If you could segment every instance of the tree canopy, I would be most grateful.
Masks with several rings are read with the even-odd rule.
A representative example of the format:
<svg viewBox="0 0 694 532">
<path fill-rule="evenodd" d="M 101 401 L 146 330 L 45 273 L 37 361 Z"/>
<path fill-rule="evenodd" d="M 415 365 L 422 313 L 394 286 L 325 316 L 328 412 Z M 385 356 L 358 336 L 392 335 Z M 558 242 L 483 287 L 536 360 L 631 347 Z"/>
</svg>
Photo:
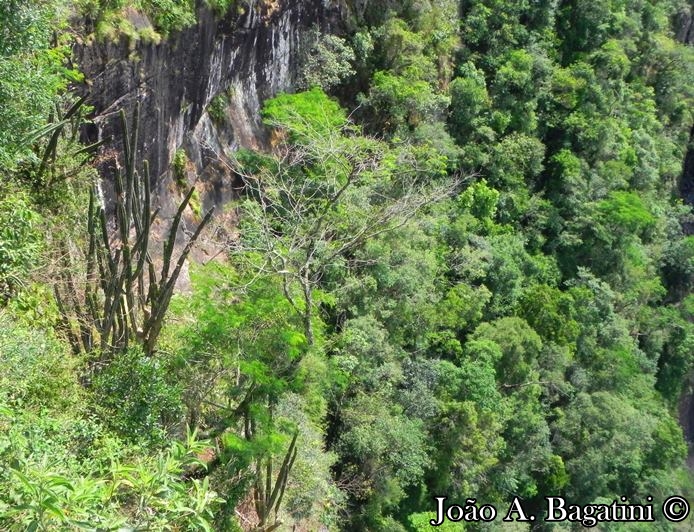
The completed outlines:
<svg viewBox="0 0 694 532">
<path fill-rule="evenodd" d="M 429 530 L 438 495 L 462 505 L 469 498 L 501 508 L 518 498 L 537 524 L 514 523 L 518 530 L 540 530 L 548 496 L 563 496 L 573 504 L 656 501 L 694 494 L 679 413 L 690 402 L 694 348 L 694 239 L 689 233 L 693 212 L 676 196 L 694 117 L 694 50 L 675 38 L 675 23 L 688 7 L 675 0 L 580 0 L 524 2 L 450 0 L 350 2 L 339 36 L 321 32 L 321 20 L 302 42 L 295 90 L 268 98 L 262 105 L 264 149 L 228 151 L 218 161 L 242 185 L 227 210 L 233 226 L 201 216 L 195 188 L 183 196 L 161 256 L 148 243 L 158 214 L 146 167 L 136 162 L 137 127 L 124 120 L 121 177 L 98 175 L 78 134 L 88 110 L 70 89 L 82 77 L 70 63 L 69 5 L 59 0 L 0 2 L 0 463 L 0 528 L 10 530 L 126 529 L 171 530 Z M 102 39 L 128 37 L 128 10 L 141 10 L 152 22 L 160 42 L 196 21 L 195 3 L 187 1 L 88 1 L 74 5 Z M 196 239 L 214 228 L 227 237 L 216 261 L 184 264 Z M 224 22 L 255 6 L 219 0 L 207 3 Z M 179 145 L 168 175 L 172 189 L 189 160 Z M 190 210 L 197 217 L 179 255 L 177 231 Z M 442 530 L 486 530 L 486 524 L 445 522 Z M 115 194 L 101 194 L 101 178 L 113 179 Z M 676 530 L 657 510 L 655 528 Z M 184 291 L 174 291 L 179 274 L 191 281 Z"/>
</svg>

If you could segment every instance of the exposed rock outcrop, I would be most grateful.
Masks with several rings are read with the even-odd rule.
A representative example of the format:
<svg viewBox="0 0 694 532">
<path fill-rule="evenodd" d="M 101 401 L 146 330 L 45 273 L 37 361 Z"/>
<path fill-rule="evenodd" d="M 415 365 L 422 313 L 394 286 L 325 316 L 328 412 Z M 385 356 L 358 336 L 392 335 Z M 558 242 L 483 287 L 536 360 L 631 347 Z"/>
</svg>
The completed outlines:
<svg viewBox="0 0 694 532">
<path fill-rule="evenodd" d="M 681 42 L 688 44 L 694 44 L 694 7 L 688 5 L 688 8 L 683 9 L 675 16 L 675 26 L 676 38 Z"/>
<path fill-rule="evenodd" d="M 176 149 L 185 149 L 191 173 L 199 177 L 205 206 L 223 203 L 233 196 L 233 183 L 217 156 L 238 147 L 257 147 L 265 142 L 258 114 L 263 101 L 281 91 L 292 90 L 298 74 L 302 36 L 310 27 L 319 24 L 322 31 L 332 31 L 342 20 L 340 4 L 329 0 L 252 0 L 241 3 L 222 19 L 200 3 L 197 25 L 170 36 L 160 43 L 139 41 L 133 42 L 124 36 L 117 42 L 95 42 L 76 47 L 75 57 L 87 80 L 85 89 L 94 108 L 94 125 L 86 130 L 87 140 L 94 142 L 103 138 L 114 137 L 113 147 L 118 150 L 120 130 L 117 114 L 121 107 L 130 111 L 138 100 L 141 104 L 140 142 L 138 148 L 140 160 L 147 159 L 165 216 L 167 208 L 167 196 L 173 187 L 170 169 Z M 212 118 L 207 110 L 215 97 L 223 98 L 225 116 Z M 126 13 L 136 28 L 149 23 L 142 14 Z"/>
<path fill-rule="evenodd" d="M 197 190 L 179 233 L 179 243 L 184 242 L 183 233 L 209 208 L 216 207 L 216 227 L 221 228 L 222 240 L 230 236 L 224 232 L 235 226 L 233 215 L 222 207 L 237 195 L 239 184 L 225 162 L 225 154 L 240 147 L 262 147 L 267 140 L 259 117 L 263 101 L 279 92 L 292 90 L 299 74 L 304 34 L 317 24 L 322 32 L 337 31 L 345 20 L 343 3 L 339 0 L 239 0 L 225 17 L 220 17 L 199 0 L 197 24 L 158 42 L 124 36 L 116 41 L 89 40 L 75 47 L 74 56 L 86 79 L 84 89 L 94 110 L 94 123 L 84 131 L 85 140 L 90 143 L 109 138 L 98 159 L 106 198 L 113 198 L 112 179 L 120 150 L 122 133 L 118 115 L 120 108 L 131 114 L 136 102 L 140 102 L 141 114 L 137 159 L 149 161 L 154 200 L 161 213 L 151 232 L 154 240 L 161 242 L 184 190 L 194 184 Z M 219 241 L 209 229 L 192 255 L 195 260 L 204 261 L 220 253 Z M 148 18 L 134 9 L 122 13 L 142 36 L 153 33 Z M 181 280 L 185 287 L 188 275 L 184 270 Z M 176 170 L 172 164 L 178 151 Z"/>
<path fill-rule="evenodd" d="M 687 204 L 694 205 L 694 124 L 690 133 L 688 148 L 683 166 L 683 171 L 680 182 L 680 195 Z M 675 27 L 675 37 L 681 42 L 688 45 L 694 45 L 694 6 L 690 6 L 680 11 L 675 17 L 674 23 Z M 694 227 L 690 223 L 685 229 L 690 234 L 694 234 Z"/>
<path fill-rule="evenodd" d="M 680 192 L 681 196 L 685 202 L 690 205 L 694 205 L 694 124 L 690 130 L 689 145 L 683 166 L 683 171 L 680 183 Z M 689 234 L 694 234 L 694 227 L 689 227 L 688 230 Z"/>
</svg>

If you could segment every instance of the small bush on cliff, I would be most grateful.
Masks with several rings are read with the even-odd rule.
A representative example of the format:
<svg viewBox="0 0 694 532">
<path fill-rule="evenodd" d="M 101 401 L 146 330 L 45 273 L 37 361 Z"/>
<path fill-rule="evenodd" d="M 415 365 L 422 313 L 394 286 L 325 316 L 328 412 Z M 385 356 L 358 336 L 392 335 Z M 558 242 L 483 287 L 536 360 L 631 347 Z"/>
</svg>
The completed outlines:
<svg viewBox="0 0 694 532">
<path fill-rule="evenodd" d="M 196 23 L 195 6 L 193 0 L 149 0 L 143 2 L 145 11 L 152 19 L 156 28 L 165 34 L 172 32 L 181 30 Z"/>
<path fill-rule="evenodd" d="M 229 104 L 229 93 L 227 90 L 216 95 L 210 102 L 207 109 L 210 118 L 216 123 L 223 123 L 226 116 L 226 111 Z"/>
<path fill-rule="evenodd" d="M 237 0 L 207 0 L 206 2 L 209 7 L 214 10 L 217 15 L 223 16 L 230 12 L 233 7 L 236 6 L 238 12 L 243 10 L 242 3 L 237 2 Z"/>
<path fill-rule="evenodd" d="M 114 39 L 123 34 L 128 35 L 135 30 L 130 22 L 126 20 L 125 14 L 129 8 L 140 10 L 148 16 L 157 31 L 164 35 L 181 30 L 196 23 L 195 4 L 194 0 L 143 0 L 139 2 L 131 0 L 83 0 L 78 4 L 81 12 L 96 19 L 97 35 L 110 39 Z M 152 41 L 156 43 L 157 41 L 153 34 L 148 32 L 143 38 L 152 37 Z"/>
<path fill-rule="evenodd" d="M 177 185 L 181 186 L 185 185 L 186 179 L 186 167 L 189 161 L 186 153 L 184 149 L 180 148 L 176 150 L 174 157 L 172 165 L 174 177 Z"/>
</svg>

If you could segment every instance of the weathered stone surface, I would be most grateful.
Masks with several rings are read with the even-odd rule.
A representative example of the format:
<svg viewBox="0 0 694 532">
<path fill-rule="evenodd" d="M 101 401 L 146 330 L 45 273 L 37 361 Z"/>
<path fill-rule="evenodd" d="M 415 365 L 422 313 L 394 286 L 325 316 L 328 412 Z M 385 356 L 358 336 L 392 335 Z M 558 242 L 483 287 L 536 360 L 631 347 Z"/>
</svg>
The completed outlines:
<svg viewBox="0 0 694 532">
<path fill-rule="evenodd" d="M 678 40 L 686 44 L 694 44 L 694 7 L 688 5 L 688 8 L 681 10 L 675 17 L 675 35 Z"/>
<path fill-rule="evenodd" d="M 343 3 L 335 0 L 247 0 L 222 19 L 199 2 L 197 25 L 171 35 L 159 43 L 130 40 L 124 36 L 118 41 L 93 42 L 75 47 L 74 56 L 87 81 L 83 89 L 90 97 L 89 104 L 94 107 L 94 124 L 86 128 L 84 135 L 89 143 L 109 138 L 98 159 L 106 202 L 114 197 L 112 183 L 122 145 L 122 133 L 118 113 L 124 108 L 130 117 L 137 101 L 141 107 L 138 149 L 139 161 L 149 160 L 154 202 L 161 212 L 152 232 L 154 244 L 162 242 L 184 190 L 193 184 L 198 191 L 195 208 L 187 209 L 178 238 L 179 245 L 185 241 L 185 235 L 207 209 L 216 207 L 215 230 L 209 228 L 191 256 L 199 263 L 220 255 L 219 233 L 227 242 L 235 224 L 234 213 L 224 210 L 224 205 L 237 196 L 240 184 L 225 162 L 225 154 L 240 147 L 262 147 L 266 139 L 259 115 L 263 101 L 281 91 L 291 91 L 298 75 L 303 33 L 317 24 L 323 32 L 333 31 L 343 20 Z M 223 93 L 228 103 L 222 119 L 212 120 L 207 109 L 214 97 Z M 187 162 L 183 178 L 173 175 L 171 164 L 177 149 L 185 149 Z M 146 28 L 150 22 L 142 14 L 131 10 L 124 14 L 136 29 Z M 187 275 L 185 271 L 180 278 L 185 289 Z"/>
<path fill-rule="evenodd" d="M 312 0 L 253 0 L 244 3 L 241 12 L 234 11 L 221 19 L 204 7 L 199 8 L 197 25 L 170 36 L 159 44 L 141 42 L 132 43 L 125 36 L 118 42 L 99 42 L 76 47 L 75 57 L 87 80 L 85 89 L 95 110 L 94 123 L 85 133 L 88 140 L 94 142 L 103 138 L 113 137 L 112 149 L 119 150 L 121 134 L 117 114 L 120 109 L 132 110 L 136 101 L 141 103 L 140 141 L 139 146 L 140 160 L 149 160 L 152 177 L 161 193 L 175 150 L 184 147 L 200 176 L 204 177 L 206 169 L 223 151 L 241 146 L 256 147 L 264 143 L 264 134 L 259 119 L 259 110 L 263 101 L 281 91 L 291 90 L 297 76 L 302 33 L 318 23 L 324 31 L 330 31 L 340 18 L 338 5 L 330 1 Z M 214 123 L 207 114 L 207 107 L 215 96 L 227 92 L 229 103 L 225 123 Z M 228 199 L 229 192 L 220 192 L 218 187 L 214 201 Z M 147 22 L 134 14 L 139 26 Z M 108 176 L 108 159 L 104 157 L 105 172 Z"/>
<path fill-rule="evenodd" d="M 690 205 L 694 205 L 694 126 L 692 126 L 689 139 L 689 146 L 683 166 L 683 172 L 680 184 L 680 190 L 681 196 L 686 203 Z M 694 228 L 691 228 L 690 232 L 694 232 Z"/>
<path fill-rule="evenodd" d="M 683 166 L 683 172 L 680 181 L 680 195 L 687 204 L 694 205 L 694 126 L 693 124 L 689 139 L 689 145 Z M 694 45 L 694 7 L 690 5 L 677 14 L 675 18 L 675 35 L 678 40 L 689 45 Z M 688 234 L 694 234 L 694 226 L 688 224 L 685 228 Z"/>
</svg>

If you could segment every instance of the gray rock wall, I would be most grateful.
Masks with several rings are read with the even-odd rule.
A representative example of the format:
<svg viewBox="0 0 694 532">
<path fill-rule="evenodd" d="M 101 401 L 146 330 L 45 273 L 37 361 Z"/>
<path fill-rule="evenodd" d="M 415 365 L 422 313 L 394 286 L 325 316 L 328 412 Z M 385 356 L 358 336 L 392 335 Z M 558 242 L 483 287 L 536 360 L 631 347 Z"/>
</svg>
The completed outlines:
<svg viewBox="0 0 694 532">
<path fill-rule="evenodd" d="M 216 16 L 199 0 L 198 25 L 171 35 L 159 43 L 136 41 L 123 37 L 116 42 L 96 41 L 75 46 L 74 58 L 87 79 L 82 91 L 89 95 L 89 104 L 94 107 L 93 124 L 85 128 L 83 140 L 90 142 L 108 139 L 97 158 L 107 212 L 112 216 L 114 204 L 113 181 L 120 158 L 123 134 L 118 113 L 123 108 L 130 117 L 136 104 L 140 102 L 141 118 L 139 125 L 138 169 L 142 170 L 142 161 L 149 160 L 154 204 L 161 211 L 152 229 L 152 252 L 156 262 L 172 219 L 185 191 L 192 185 L 198 189 L 190 208 L 186 209 L 177 238 L 178 247 L 186 241 L 185 234 L 192 231 L 203 213 L 213 206 L 216 210 L 213 225 L 205 230 L 192 255 L 193 261 L 202 262 L 221 256 L 235 234 L 235 213 L 224 206 L 238 195 L 240 183 L 230 170 L 225 154 L 242 147 L 263 147 L 267 141 L 259 116 L 263 101 L 279 92 L 292 90 L 298 75 L 303 34 L 316 24 L 325 32 L 336 31 L 344 19 L 341 0 L 237 0 L 241 10 L 233 9 L 224 17 Z M 213 120 L 208 111 L 209 103 L 220 93 L 224 93 L 227 104 L 222 118 Z M 176 150 L 185 149 L 187 162 L 183 176 L 174 176 L 172 163 Z M 146 28 L 150 23 L 142 13 L 131 11 L 126 14 L 135 28 Z M 179 279 L 178 290 L 186 290 L 189 282 L 187 266 Z M 83 21 L 88 33 L 89 21 Z"/>
<path fill-rule="evenodd" d="M 159 44 L 130 41 L 124 37 L 117 42 L 97 42 L 76 47 L 75 57 L 87 80 L 84 90 L 90 95 L 89 103 L 94 106 L 94 124 L 85 131 L 86 140 L 93 142 L 106 138 L 112 138 L 103 151 L 101 170 L 107 181 L 113 172 L 122 137 L 118 116 L 121 107 L 130 113 L 138 100 L 141 105 L 140 140 L 138 148 L 140 159 L 149 161 L 153 183 L 159 192 L 161 205 L 165 210 L 170 182 L 170 164 L 177 149 L 184 147 L 192 163 L 190 170 L 203 181 L 212 179 L 216 193 L 206 198 L 206 203 L 224 201 L 230 194 L 230 176 L 221 176 L 217 156 L 240 147 L 261 147 L 265 141 L 258 113 L 263 101 L 281 91 L 291 91 L 298 73 L 302 34 L 317 23 L 323 31 L 330 31 L 340 23 L 341 15 L 338 3 L 328 0 L 249 0 L 238 4 L 244 7 L 240 12 L 234 10 L 222 19 L 200 5 L 197 25 L 170 36 Z M 214 97 L 224 91 L 229 102 L 225 121 L 212 121 L 206 109 Z M 149 23 L 141 14 L 131 13 L 133 25 L 140 27 Z"/>
<path fill-rule="evenodd" d="M 692 125 L 689 141 L 689 146 L 683 166 L 683 171 L 680 183 L 680 195 L 688 205 L 694 205 L 694 125 Z M 691 5 L 684 8 L 676 15 L 674 20 L 675 34 L 676 39 L 683 43 L 691 46 L 694 45 L 694 6 Z M 690 224 L 685 228 L 689 234 L 694 233 L 694 228 Z"/>
</svg>

